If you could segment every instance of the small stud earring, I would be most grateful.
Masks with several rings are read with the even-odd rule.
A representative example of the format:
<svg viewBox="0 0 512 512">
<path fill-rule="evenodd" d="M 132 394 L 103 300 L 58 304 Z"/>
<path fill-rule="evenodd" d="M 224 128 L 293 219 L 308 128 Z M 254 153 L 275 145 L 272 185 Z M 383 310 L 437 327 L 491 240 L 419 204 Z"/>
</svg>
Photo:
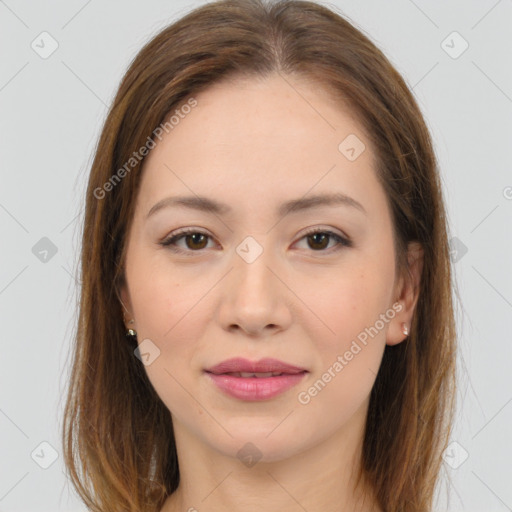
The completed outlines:
<svg viewBox="0 0 512 512">
<path fill-rule="evenodd" d="M 402 323 L 402 331 L 405 336 L 407 336 L 409 334 L 409 330 L 407 325 L 404 321 L 404 323 Z"/>
<path fill-rule="evenodd" d="M 127 330 L 125 334 L 127 338 L 133 341 L 137 341 L 137 333 L 135 330 L 131 329 L 127 329 Z"/>
</svg>

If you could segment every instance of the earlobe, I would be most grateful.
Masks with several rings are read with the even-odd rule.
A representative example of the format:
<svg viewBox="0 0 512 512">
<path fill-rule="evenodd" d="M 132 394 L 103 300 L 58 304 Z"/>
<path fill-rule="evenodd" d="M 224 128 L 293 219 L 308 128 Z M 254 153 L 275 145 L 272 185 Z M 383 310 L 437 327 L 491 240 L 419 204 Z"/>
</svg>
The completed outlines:
<svg viewBox="0 0 512 512">
<path fill-rule="evenodd" d="M 410 332 L 410 323 L 406 321 L 400 321 L 397 316 L 392 321 L 388 330 L 386 340 L 386 344 L 391 346 L 396 345 L 402 342 L 407 340 Z"/>
</svg>

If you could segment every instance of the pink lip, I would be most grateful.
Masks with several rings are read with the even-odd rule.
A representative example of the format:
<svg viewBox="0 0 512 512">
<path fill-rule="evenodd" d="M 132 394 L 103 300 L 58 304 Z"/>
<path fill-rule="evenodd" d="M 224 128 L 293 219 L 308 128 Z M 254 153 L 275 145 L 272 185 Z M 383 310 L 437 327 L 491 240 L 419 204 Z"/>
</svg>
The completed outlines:
<svg viewBox="0 0 512 512">
<path fill-rule="evenodd" d="M 294 386 L 309 372 L 305 369 L 274 359 L 267 358 L 254 362 L 241 358 L 234 358 L 225 361 L 209 369 L 206 373 L 219 388 L 228 395 L 239 399 L 256 401 L 270 399 Z M 250 372 L 255 373 L 280 372 L 284 375 L 268 377 L 239 377 L 226 374 L 232 372 Z"/>
<path fill-rule="evenodd" d="M 253 362 L 244 358 L 237 357 L 226 360 L 206 370 L 208 372 L 216 374 L 219 374 L 235 372 L 251 372 L 255 373 L 276 372 L 291 374 L 296 374 L 306 371 L 304 368 L 298 367 L 281 361 L 276 359 L 266 358 Z"/>
</svg>

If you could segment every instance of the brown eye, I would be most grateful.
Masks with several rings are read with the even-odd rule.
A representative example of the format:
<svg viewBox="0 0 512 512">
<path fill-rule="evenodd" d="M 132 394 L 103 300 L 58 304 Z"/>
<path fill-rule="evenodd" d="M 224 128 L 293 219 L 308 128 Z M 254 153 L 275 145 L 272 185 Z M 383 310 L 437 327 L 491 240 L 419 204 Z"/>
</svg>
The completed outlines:
<svg viewBox="0 0 512 512">
<path fill-rule="evenodd" d="M 183 235 L 185 239 L 187 248 L 192 249 L 202 249 L 206 247 L 208 236 L 198 232 L 198 233 Z M 192 241 L 189 243 L 187 242 Z"/>
<path fill-rule="evenodd" d="M 313 250 L 315 252 L 330 253 L 335 251 L 344 247 L 352 247 L 353 245 L 351 240 L 329 230 L 316 228 L 316 229 L 310 231 L 303 236 L 301 240 L 303 239 L 307 241 L 307 249 Z M 332 240 L 334 242 L 330 248 L 329 246 Z"/>
<path fill-rule="evenodd" d="M 170 249 L 177 253 L 190 254 L 196 252 L 200 252 L 207 247 L 208 241 L 211 237 L 205 233 L 192 229 L 185 229 L 171 236 L 159 244 Z M 178 242 L 185 241 L 185 246 L 184 246 Z"/>
<path fill-rule="evenodd" d="M 312 249 L 319 250 L 325 249 L 328 246 L 331 235 L 323 232 L 318 232 L 307 236 L 308 241 L 311 241 L 310 246 Z"/>
</svg>

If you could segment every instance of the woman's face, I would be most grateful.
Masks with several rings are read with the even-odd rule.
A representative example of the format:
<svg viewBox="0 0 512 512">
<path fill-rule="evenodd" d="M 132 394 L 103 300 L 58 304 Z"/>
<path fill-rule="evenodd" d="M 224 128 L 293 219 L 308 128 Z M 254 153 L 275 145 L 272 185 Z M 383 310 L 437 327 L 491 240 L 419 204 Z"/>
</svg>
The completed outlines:
<svg viewBox="0 0 512 512">
<path fill-rule="evenodd" d="M 384 192 L 376 178 L 374 158 L 369 141 L 353 117 L 322 90 L 305 82 L 275 75 L 267 79 L 218 84 L 195 96 L 198 105 L 184 113 L 146 158 L 126 258 L 126 285 L 121 296 L 135 323 L 149 379 L 171 413 L 175 430 L 233 458 L 250 441 L 263 461 L 277 460 L 305 451 L 335 434 L 355 440 L 363 429 L 369 396 L 386 345 L 403 341 L 400 323 L 405 320 L 396 301 L 400 291 L 395 286 L 395 260 L 391 219 Z M 244 380 L 252 391 L 243 397 L 225 392 L 205 370 L 234 356 L 254 361 L 270 357 L 306 370 L 291 387 L 272 396 L 258 394 L 290 377 L 270 377 L 256 384 L 257 377 L 216 378 L 225 381 Z M 351 199 L 342 201 L 310 201 L 313 197 L 337 194 Z M 182 235 L 167 246 L 161 245 L 185 227 L 197 234 Z M 217 210 L 201 208 L 208 201 L 220 205 Z M 186 197 L 191 199 L 171 204 L 171 198 Z M 346 246 L 337 236 L 350 241 Z"/>
</svg>

